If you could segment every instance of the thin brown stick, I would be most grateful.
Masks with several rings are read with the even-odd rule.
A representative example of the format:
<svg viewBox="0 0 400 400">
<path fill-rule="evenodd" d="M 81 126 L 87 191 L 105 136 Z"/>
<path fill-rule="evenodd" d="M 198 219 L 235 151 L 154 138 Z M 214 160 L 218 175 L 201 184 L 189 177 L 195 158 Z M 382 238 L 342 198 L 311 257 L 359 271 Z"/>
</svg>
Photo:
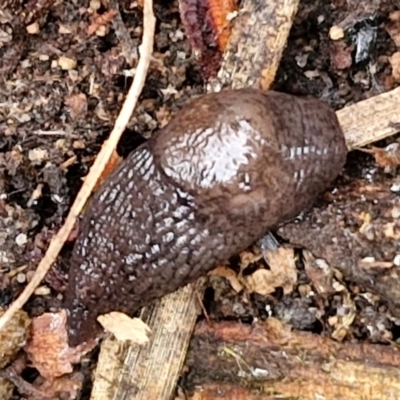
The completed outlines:
<svg viewBox="0 0 400 400">
<path fill-rule="evenodd" d="M 152 8 L 152 0 L 144 0 L 144 25 L 143 40 L 140 50 L 141 56 L 139 60 L 134 80 L 119 114 L 109 138 L 103 145 L 85 180 L 85 181 L 74 202 L 64 224 L 59 231 L 52 239 L 46 253 L 40 262 L 34 275 L 19 297 L 10 306 L 0 319 L 0 330 L 4 328 L 7 323 L 17 310 L 21 309 L 41 282 L 55 260 L 74 226 L 76 220 L 83 208 L 103 170 L 107 164 L 124 130 L 128 123 L 144 85 L 150 61 L 153 48 L 155 24 L 155 19 Z"/>
</svg>

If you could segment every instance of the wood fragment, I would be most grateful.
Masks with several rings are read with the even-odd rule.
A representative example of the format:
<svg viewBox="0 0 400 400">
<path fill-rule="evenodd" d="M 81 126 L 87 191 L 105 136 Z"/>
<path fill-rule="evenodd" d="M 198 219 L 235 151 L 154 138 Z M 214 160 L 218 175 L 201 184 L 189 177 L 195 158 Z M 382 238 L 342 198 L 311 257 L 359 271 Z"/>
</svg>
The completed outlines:
<svg viewBox="0 0 400 400">
<path fill-rule="evenodd" d="M 188 399 L 205 400 L 217 399 L 221 400 L 276 399 L 293 399 L 314 400 L 318 398 L 325 399 L 346 399 L 350 400 L 369 399 L 384 400 L 398 398 L 400 387 L 400 353 L 397 348 L 374 344 L 341 344 L 323 336 L 305 332 L 291 332 L 289 328 L 273 318 L 265 323 L 258 323 L 251 326 L 230 322 L 209 325 L 205 323 L 198 324 L 191 341 L 185 365 L 190 372 L 187 377 L 187 384 L 193 391 Z"/>
<path fill-rule="evenodd" d="M 245 0 L 234 23 L 235 23 L 228 46 L 224 54 L 221 68 L 216 79 L 212 80 L 208 86 L 208 91 L 218 91 L 224 88 L 236 89 L 246 87 L 258 88 L 267 90 L 273 83 L 290 30 L 299 5 L 299 0 L 289 0 L 261 1 Z"/>
<path fill-rule="evenodd" d="M 344 132 L 349 149 L 353 149 L 359 147 L 378 141 L 395 134 L 399 131 L 397 125 L 400 121 L 400 87 L 390 91 L 357 103 L 339 110 L 337 114 L 340 124 Z"/>
<path fill-rule="evenodd" d="M 196 60 L 203 79 L 207 81 L 211 78 L 216 76 L 221 65 L 222 56 L 225 50 L 230 37 L 233 23 L 232 22 L 237 12 L 238 6 L 237 0 L 179 0 L 179 7 L 181 22 L 185 32 L 186 37 L 191 47 L 192 53 Z"/>
<path fill-rule="evenodd" d="M 138 400 L 159 399 L 170 399 L 175 390 L 176 382 L 181 370 L 186 354 L 186 350 L 197 318 L 196 301 L 196 291 L 189 285 L 157 301 L 151 306 L 143 308 L 140 316 L 152 329 L 150 342 L 144 346 L 130 345 L 109 337 L 103 341 L 96 371 L 96 378 L 92 389 L 91 400 L 123 400 L 134 399 Z"/>
</svg>

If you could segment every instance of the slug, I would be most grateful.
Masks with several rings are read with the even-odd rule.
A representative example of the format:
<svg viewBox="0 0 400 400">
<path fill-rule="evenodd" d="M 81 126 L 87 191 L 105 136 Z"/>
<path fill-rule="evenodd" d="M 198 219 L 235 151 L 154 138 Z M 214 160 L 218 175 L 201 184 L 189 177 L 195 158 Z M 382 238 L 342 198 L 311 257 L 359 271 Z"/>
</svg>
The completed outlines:
<svg viewBox="0 0 400 400">
<path fill-rule="evenodd" d="M 69 344 L 75 346 L 96 336 L 102 330 L 96 321 L 98 315 L 114 311 L 120 311 L 131 315 L 144 305 L 193 281 L 205 274 L 219 263 L 246 248 L 267 232 L 309 208 L 320 193 L 325 190 L 340 172 L 346 160 L 347 150 L 343 134 L 334 111 L 321 101 L 308 97 L 301 98 L 272 91 L 264 92 L 253 89 L 240 89 L 205 95 L 190 102 L 167 125 L 129 155 L 104 181 L 90 201 L 80 225 L 80 232 L 71 256 L 68 286 L 65 297 L 65 305 L 68 310 Z"/>
</svg>

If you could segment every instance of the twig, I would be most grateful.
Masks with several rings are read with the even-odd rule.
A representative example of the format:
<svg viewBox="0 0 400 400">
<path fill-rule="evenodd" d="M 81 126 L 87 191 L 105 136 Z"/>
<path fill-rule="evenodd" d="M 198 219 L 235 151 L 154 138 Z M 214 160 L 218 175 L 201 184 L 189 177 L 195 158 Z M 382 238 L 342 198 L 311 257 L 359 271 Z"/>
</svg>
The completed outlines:
<svg viewBox="0 0 400 400">
<path fill-rule="evenodd" d="M 56 259 L 60 251 L 74 226 L 76 220 L 83 208 L 103 170 L 107 164 L 125 128 L 129 121 L 145 82 L 153 48 L 155 21 L 152 9 L 152 0 L 145 0 L 144 5 L 144 27 L 143 40 L 140 50 L 141 56 L 136 70 L 136 74 L 125 101 L 119 114 L 109 138 L 103 145 L 85 180 L 84 184 L 79 192 L 75 201 L 66 219 L 64 224 L 59 231 L 52 239 L 46 253 L 40 262 L 34 275 L 19 297 L 10 306 L 0 319 L 0 330 L 2 330 L 17 310 L 19 310 L 24 305 L 45 276 L 52 264 Z"/>
<path fill-rule="evenodd" d="M 396 134 L 399 130 L 397 125 L 400 121 L 400 87 L 390 91 L 362 101 L 337 111 L 337 115 L 345 136 L 347 144 L 350 150 L 370 144 Z"/>
<path fill-rule="evenodd" d="M 273 82 L 292 26 L 293 21 L 298 9 L 299 0 L 282 0 L 264 1 L 244 0 L 239 15 L 235 20 L 235 27 L 232 32 L 227 49 L 224 54 L 221 68 L 217 77 L 208 86 L 208 91 L 218 91 L 224 88 L 236 89 L 246 87 L 250 87 L 268 90 Z"/>
</svg>

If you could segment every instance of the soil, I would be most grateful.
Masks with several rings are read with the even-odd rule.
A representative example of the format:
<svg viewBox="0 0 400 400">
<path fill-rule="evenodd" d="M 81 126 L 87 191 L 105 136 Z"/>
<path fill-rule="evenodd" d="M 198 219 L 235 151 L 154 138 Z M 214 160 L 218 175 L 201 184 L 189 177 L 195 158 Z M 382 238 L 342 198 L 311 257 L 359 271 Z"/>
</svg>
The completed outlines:
<svg viewBox="0 0 400 400">
<path fill-rule="evenodd" d="M 86 30 L 94 23 L 93 9 L 102 14 L 108 10 L 98 1 L 74 0 L 58 1 L 44 0 L 28 1 L 33 13 L 27 13 L 22 1 L 9 0 L 0 15 L 0 189 L 0 306 L 7 306 L 16 298 L 32 275 L 52 236 L 60 227 L 102 143 L 111 130 L 134 73 L 142 31 L 141 9 L 136 2 L 121 0 L 118 5 L 122 23 L 109 24 L 90 36 Z M 393 39 L 389 14 L 400 8 L 396 1 L 379 1 L 303 0 L 295 21 L 274 86 L 276 90 L 299 94 L 311 94 L 328 102 L 336 109 L 393 89 L 396 85 L 389 57 L 399 49 Z M 355 319 L 343 340 L 388 343 L 400 338 L 400 323 L 389 309 L 390 305 L 368 284 L 361 287 L 339 272 L 336 277 L 343 287 L 326 297 L 305 290 L 313 285 L 302 261 L 298 261 L 299 275 L 295 290 L 288 295 L 278 290 L 271 296 L 252 295 L 245 302 L 243 294 L 236 294 L 225 278 L 212 276 L 208 281 L 205 303 L 212 319 L 250 322 L 255 318 L 279 317 L 297 329 L 331 335 L 336 327 L 331 317 L 350 302 L 355 308 Z M 144 90 L 138 106 L 118 147 L 119 154 L 125 155 L 167 122 L 186 100 L 203 92 L 203 79 L 182 28 L 177 1 L 156 1 L 154 6 L 157 22 L 154 53 Z M 315 256 L 326 255 L 311 238 L 317 233 L 307 221 L 322 219 L 328 236 L 341 238 L 341 231 L 335 221 L 347 209 L 347 224 L 355 213 L 369 212 L 376 216 L 387 215 L 399 202 L 399 192 L 394 191 L 399 167 L 381 168 L 370 153 L 352 152 L 343 175 L 336 183 L 336 205 L 329 208 L 319 205 L 298 229 L 304 236 L 300 244 L 295 230 L 279 233 L 282 237 L 312 250 Z M 24 309 L 33 317 L 60 307 L 68 271 L 68 256 L 72 247 L 71 241 L 65 247 L 58 261 L 43 283 L 50 291 L 32 297 Z M 368 239 L 368 249 L 380 248 L 378 254 L 393 258 L 400 253 L 391 240 L 381 241 L 378 231 Z M 387 195 L 384 202 L 375 191 L 363 202 L 354 201 L 359 186 L 378 185 Z M 352 32 L 345 40 L 335 42 L 329 39 L 330 27 L 341 24 Z M 400 140 L 394 137 L 376 146 L 383 147 Z M 329 261 L 340 270 L 340 266 L 334 263 L 337 253 L 330 253 Z M 31 370 L 24 374 L 31 381 L 36 375 Z M 238 270 L 238 258 L 230 262 L 232 268 Z M 367 251 L 359 257 L 380 256 Z M 383 230 L 388 219 L 373 229 Z M 86 377 L 90 379 L 90 369 L 85 368 Z M 22 399 L 16 391 L 12 399 Z M 358 4 L 368 2 L 368 9 Z"/>
</svg>

